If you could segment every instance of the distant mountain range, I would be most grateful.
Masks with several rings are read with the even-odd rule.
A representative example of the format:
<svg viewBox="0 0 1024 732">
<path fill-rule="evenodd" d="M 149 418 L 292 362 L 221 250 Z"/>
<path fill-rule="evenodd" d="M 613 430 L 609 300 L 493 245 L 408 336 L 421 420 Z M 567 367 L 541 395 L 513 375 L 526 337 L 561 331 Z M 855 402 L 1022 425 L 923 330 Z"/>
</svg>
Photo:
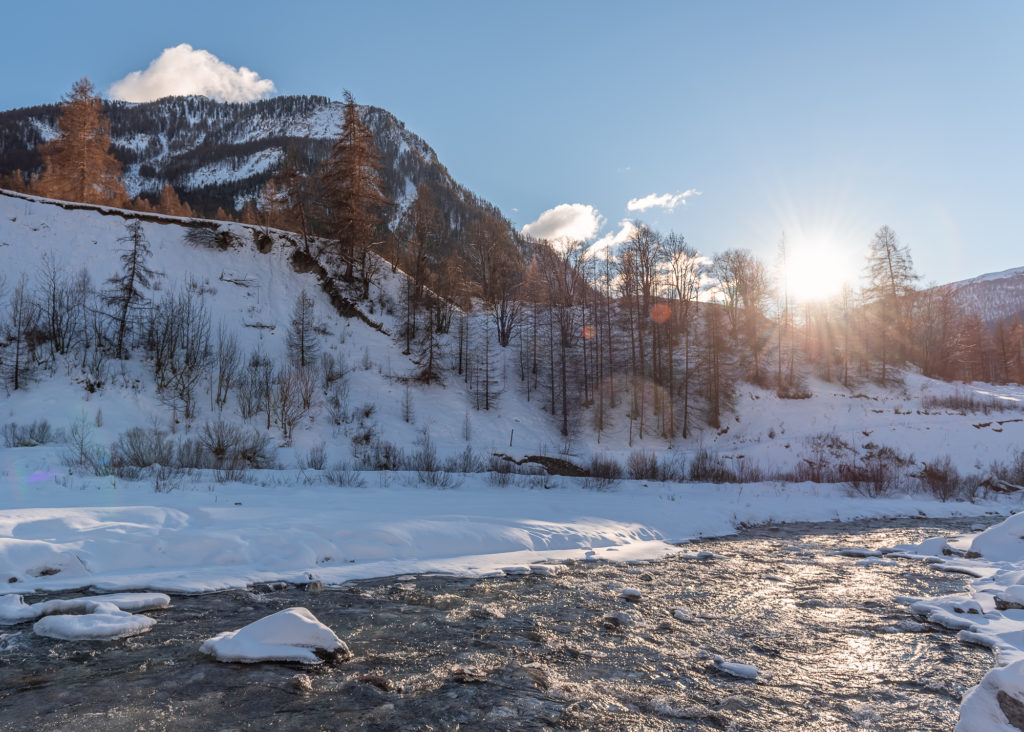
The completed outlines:
<svg viewBox="0 0 1024 732">
<path fill-rule="evenodd" d="M 343 104 L 321 96 L 284 96 L 248 103 L 219 102 L 202 96 L 170 97 L 142 104 L 104 101 L 104 111 L 111 123 L 112 153 L 123 163 L 125 184 L 131 197 L 144 194 L 155 197 L 166 183 L 170 183 L 182 199 L 201 215 L 212 216 L 219 206 L 230 212 L 256 196 L 264 184 L 280 169 L 286 149 L 294 149 L 307 171 L 312 172 L 326 156 L 341 126 Z M 450 226 L 450 239 L 445 249 L 458 251 L 464 245 L 466 231 L 475 220 L 496 219 L 511 232 L 511 226 L 498 209 L 456 182 L 427 143 L 386 110 L 365 105 L 359 109 L 373 134 L 382 159 L 386 195 L 396 203 L 391 222 L 393 231 L 401 228 L 416 197 L 418 185 L 425 183 Z M 56 136 L 60 109 L 58 103 L 0 112 L 0 177 L 18 169 L 35 173 L 42 165 L 35 146 Z"/>
<path fill-rule="evenodd" d="M 1004 319 L 1017 317 L 1024 318 L 1024 266 L 999 272 L 986 274 L 976 277 L 952 283 L 961 303 L 967 312 L 976 313 L 986 322 L 991 323 Z"/>
</svg>

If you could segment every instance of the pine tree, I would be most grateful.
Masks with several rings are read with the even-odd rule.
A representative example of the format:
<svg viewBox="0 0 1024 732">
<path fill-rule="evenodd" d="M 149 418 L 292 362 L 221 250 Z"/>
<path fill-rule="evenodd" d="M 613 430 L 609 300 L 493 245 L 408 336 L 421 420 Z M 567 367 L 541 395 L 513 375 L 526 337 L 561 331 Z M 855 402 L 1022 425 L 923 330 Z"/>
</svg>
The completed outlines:
<svg viewBox="0 0 1024 732">
<path fill-rule="evenodd" d="M 113 286 L 103 297 L 107 304 L 116 308 L 117 333 L 116 342 L 116 358 L 124 358 L 124 343 L 128 325 L 130 311 L 144 302 L 146 298 L 140 288 L 150 286 L 150 282 L 155 273 L 147 267 L 147 263 L 151 253 L 140 221 L 132 220 L 126 223 L 126 234 L 117 240 L 127 245 L 120 257 L 123 267 L 122 274 L 109 278 L 108 283 Z"/>
<path fill-rule="evenodd" d="M 319 344 L 317 335 L 315 331 L 315 313 L 313 301 L 303 289 L 297 299 L 294 306 L 288 334 L 288 348 L 292 362 L 303 369 L 313 364 L 319 352 Z"/>
<path fill-rule="evenodd" d="M 391 202 L 383 193 L 380 156 L 375 146 L 371 131 L 361 118 L 352 95 L 346 91 L 342 130 L 330 153 L 323 176 L 333 233 L 339 244 L 340 252 L 346 259 L 345 279 L 353 280 L 353 261 L 358 258 L 361 262 L 361 275 L 364 297 L 368 296 L 371 270 L 367 264 L 379 230 L 385 220 L 384 214 Z"/>
<path fill-rule="evenodd" d="M 43 172 L 33 186 L 33 192 L 48 197 L 97 204 L 120 206 L 128 205 L 128 198 L 121 180 L 121 165 L 110 153 L 109 122 L 102 113 L 101 102 L 87 78 L 74 83 L 71 92 L 62 103 L 62 115 L 58 122 L 59 137 L 38 147 L 43 163 Z"/>
</svg>

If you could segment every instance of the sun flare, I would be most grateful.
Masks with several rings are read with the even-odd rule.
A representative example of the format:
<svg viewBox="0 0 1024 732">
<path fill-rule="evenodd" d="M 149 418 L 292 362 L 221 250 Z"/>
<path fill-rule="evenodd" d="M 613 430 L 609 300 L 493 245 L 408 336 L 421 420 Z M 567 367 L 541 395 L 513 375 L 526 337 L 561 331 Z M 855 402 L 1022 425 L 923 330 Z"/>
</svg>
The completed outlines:
<svg viewBox="0 0 1024 732">
<path fill-rule="evenodd" d="M 825 300 L 840 294 L 844 284 L 856 278 L 856 273 L 851 268 L 851 264 L 843 251 L 829 241 L 805 242 L 794 245 L 787 253 L 786 275 L 788 291 L 791 299 L 798 302 Z"/>
</svg>

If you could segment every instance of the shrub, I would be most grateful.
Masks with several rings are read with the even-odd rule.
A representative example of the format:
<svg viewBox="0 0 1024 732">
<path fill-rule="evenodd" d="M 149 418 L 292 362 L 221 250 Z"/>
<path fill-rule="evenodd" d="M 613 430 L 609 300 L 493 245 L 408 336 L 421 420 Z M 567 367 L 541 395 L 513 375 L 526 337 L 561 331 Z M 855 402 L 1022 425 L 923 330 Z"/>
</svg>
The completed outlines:
<svg viewBox="0 0 1024 732">
<path fill-rule="evenodd" d="M 931 494 L 942 501 L 948 501 L 960 495 L 964 487 L 964 482 L 956 468 L 952 464 L 950 458 L 947 456 L 925 464 L 921 471 L 916 477 Z"/>
<path fill-rule="evenodd" d="M 605 456 L 594 456 L 589 464 L 588 471 L 592 477 L 607 480 L 616 480 L 622 477 L 623 473 L 623 468 L 615 459 Z"/>
<path fill-rule="evenodd" d="M 219 246 L 217 229 L 204 226 L 194 226 L 187 229 L 184 236 L 186 242 L 191 245 L 212 249 L 218 248 Z"/>
<path fill-rule="evenodd" d="M 77 467 L 88 471 L 98 476 L 109 475 L 114 471 L 109 454 L 106 449 L 95 443 L 93 437 L 95 429 L 94 422 L 83 412 L 70 425 L 65 438 L 65 449 L 64 462 L 70 467 Z"/>
<path fill-rule="evenodd" d="M 362 476 L 344 463 L 338 462 L 325 472 L 325 477 L 330 484 L 342 487 L 366 488 L 366 483 Z"/>
<path fill-rule="evenodd" d="M 115 468 L 122 477 L 135 477 L 125 473 L 131 473 L 133 468 L 138 469 L 154 465 L 173 466 L 175 454 L 174 445 L 166 432 L 154 427 L 149 429 L 135 427 L 120 435 L 111 448 L 111 458 Z"/>
<path fill-rule="evenodd" d="M 238 456 L 242 464 L 254 469 L 265 469 L 274 467 L 276 454 L 271 437 L 253 430 L 249 430 L 243 434 L 243 438 L 238 447 Z"/>
<path fill-rule="evenodd" d="M 857 492 L 870 497 L 884 496 L 906 487 L 907 469 L 912 463 L 912 458 L 903 455 L 894 449 L 886 446 L 874 446 L 861 460 L 859 464 L 853 463 L 840 466 L 840 475 Z"/>
<path fill-rule="evenodd" d="M 595 456 L 591 459 L 588 469 L 589 476 L 584 479 L 583 486 L 586 489 L 606 490 L 614 486 L 622 476 L 623 472 L 622 466 L 614 459 L 606 456 Z"/>
<path fill-rule="evenodd" d="M 390 471 L 406 469 L 408 460 L 403 450 L 395 445 L 374 435 L 369 443 L 356 450 L 356 456 L 355 466 L 357 470 Z"/>
<path fill-rule="evenodd" d="M 323 470 L 326 463 L 326 444 L 322 441 L 310 448 L 304 457 L 300 456 L 298 463 L 301 469 Z"/>
<path fill-rule="evenodd" d="M 988 414 L 992 412 L 1017 411 L 1021 409 L 1020 403 L 994 398 L 980 397 L 959 390 L 953 394 L 949 394 L 937 396 L 932 395 L 926 396 L 922 399 L 922 409 L 950 409 L 965 415 L 967 412 Z"/>
<path fill-rule="evenodd" d="M 732 471 L 728 467 L 725 462 L 719 455 L 701 447 L 689 465 L 689 480 L 697 482 L 719 483 L 730 482 L 733 477 Z"/>
<path fill-rule="evenodd" d="M 431 470 L 429 471 L 418 471 L 417 475 L 420 482 L 436 488 L 447 489 L 452 489 L 458 487 L 462 482 L 451 473 L 443 470 Z"/>
<path fill-rule="evenodd" d="M 782 399 L 808 399 L 813 395 L 802 378 L 794 377 L 779 386 L 776 392 L 778 397 Z"/>
<path fill-rule="evenodd" d="M 434 472 L 440 470 L 440 465 L 437 458 L 436 450 L 428 432 L 424 431 L 416 440 L 419 450 L 410 456 L 409 465 L 410 468 L 421 472 Z"/>
<path fill-rule="evenodd" d="M 661 476 L 661 472 L 658 459 L 654 453 L 646 451 L 632 451 L 628 457 L 626 468 L 629 478 L 636 480 L 660 480 Z"/>
<path fill-rule="evenodd" d="M 443 470 L 459 473 L 476 473 L 484 471 L 484 463 L 473 451 L 468 444 L 461 453 L 450 457 L 444 461 Z"/>
<path fill-rule="evenodd" d="M 18 425 L 13 422 L 0 427 L 0 436 L 3 440 L 4 446 L 9 448 L 20 447 L 32 447 L 56 441 L 58 437 L 47 420 L 39 420 L 25 425 Z"/>
<path fill-rule="evenodd" d="M 213 422 L 206 422 L 199 431 L 197 438 L 199 445 L 212 457 L 215 468 L 233 467 L 238 454 L 238 450 L 243 438 L 242 430 L 238 425 L 221 420 L 217 420 Z"/>
</svg>

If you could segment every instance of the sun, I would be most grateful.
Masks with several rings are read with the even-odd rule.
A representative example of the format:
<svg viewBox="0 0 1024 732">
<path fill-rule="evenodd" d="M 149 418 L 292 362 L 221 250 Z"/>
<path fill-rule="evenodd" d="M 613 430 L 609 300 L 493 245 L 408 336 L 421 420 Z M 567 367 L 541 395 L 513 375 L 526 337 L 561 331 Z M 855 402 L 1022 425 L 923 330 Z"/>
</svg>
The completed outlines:
<svg viewBox="0 0 1024 732">
<path fill-rule="evenodd" d="M 817 241 L 807 241 L 795 242 L 787 251 L 786 283 L 791 300 L 798 302 L 805 302 L 827 300 L 840 294 L 844 285 L 856 279 L 857 273 L 845 251 L 830 241 L 822 239 Z"/>
</svg>

